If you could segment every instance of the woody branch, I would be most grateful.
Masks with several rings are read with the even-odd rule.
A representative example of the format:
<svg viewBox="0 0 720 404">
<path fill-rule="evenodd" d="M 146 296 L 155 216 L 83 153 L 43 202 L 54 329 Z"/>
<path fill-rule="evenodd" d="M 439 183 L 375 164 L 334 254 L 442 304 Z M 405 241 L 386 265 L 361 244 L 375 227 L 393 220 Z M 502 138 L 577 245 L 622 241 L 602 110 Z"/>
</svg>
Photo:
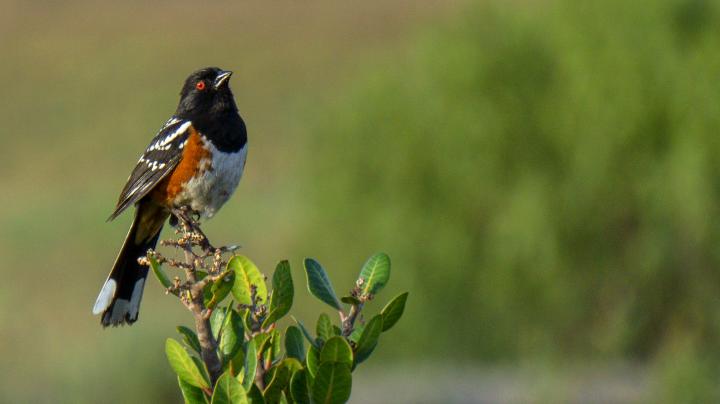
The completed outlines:
<svg viewBox="0 0 720 404">
<path fill-rule="evenodd" d="M 223 258 L 223 253 L 234 250 L 234 247 L 228 247 L 214 248 L 200 228 L 198 221 L 191 217 L 185 210 L 172 213 L 179 219 L 175 233 L 179 238 L 160 241 L 162 245 L 178 249 L 184 253 L 184 261 L 168 258 L 153 250 L 148 250 L 148 257 L 152 257 L 159 263 L 183 270 L 185 274 L 185 281 L 176 276 L 173 280 L 173 285 L 165 291 L 179 297 L 183 304 L 193 315 L 196 331 L 201 349 L 201 357 L 208 371 L 213 386 L 222 372 L 221 362 L 217 354 L 217 342 L 211 330 L 210 321 L 212 310 L 206 307 L 204 299 L 204 290 L 207 285 L 226 276 L 227 272 L 222 270 L 227 265 Z M 198 271 L 202 271 L 208 275 L 202 277 L 198 277 Z"/>
</svg>

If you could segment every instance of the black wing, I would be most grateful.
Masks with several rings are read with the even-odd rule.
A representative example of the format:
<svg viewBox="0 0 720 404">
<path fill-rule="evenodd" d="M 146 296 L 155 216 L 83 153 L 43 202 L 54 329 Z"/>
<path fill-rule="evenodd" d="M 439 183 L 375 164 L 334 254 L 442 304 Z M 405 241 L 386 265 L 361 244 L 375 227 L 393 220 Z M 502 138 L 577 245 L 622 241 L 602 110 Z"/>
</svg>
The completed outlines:
<svg viewBox="0 0 720 404">
<path fill-rule="evenodd" d="M 166 122 L 140 158 L 121 193 L 115 210 L 107 220 L 112 220 L 130 206 L 137 202 L 149 192 L 176 167 L 182 157 L 182 150 L 189 135 L 192 124 L 189 120 L 181 120 L 173 117 Z"/>
</svg>

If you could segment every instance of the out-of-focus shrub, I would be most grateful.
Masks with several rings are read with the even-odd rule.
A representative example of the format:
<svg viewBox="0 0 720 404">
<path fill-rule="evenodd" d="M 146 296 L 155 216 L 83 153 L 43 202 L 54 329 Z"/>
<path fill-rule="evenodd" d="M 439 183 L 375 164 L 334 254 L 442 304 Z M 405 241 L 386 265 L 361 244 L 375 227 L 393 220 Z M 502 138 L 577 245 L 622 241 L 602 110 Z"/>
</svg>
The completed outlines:
<svg viewBox="0 0 720 404">
<path fill-rule="evenodd" d="M 306 159 L 312 180 L 303 187 L 317 208 L 311 219 L 321 228 L 341 229 L 320 255 L 341 261 L 336 252 L 355 248 L 358 257 L 376 242 L 396 258 L 398 277 L 414 291 L 417 310 L 407 315 L 413 337 L 395 352 L 409 356 L 413 352 L 488 360 L 536 357 L 581 357 L 648 359 L 678 338 L 691 338 L 702 353 L 720 355 L 720 143 L 720 11 L 714 2 L 693 0 L 566 2 L 489 2 L 463 15 L 456 25 L 425 34 L 411 52 L 367 64 L 368 71 L 317 120 L 311 135 L 316 139 Z"/>
</svg>

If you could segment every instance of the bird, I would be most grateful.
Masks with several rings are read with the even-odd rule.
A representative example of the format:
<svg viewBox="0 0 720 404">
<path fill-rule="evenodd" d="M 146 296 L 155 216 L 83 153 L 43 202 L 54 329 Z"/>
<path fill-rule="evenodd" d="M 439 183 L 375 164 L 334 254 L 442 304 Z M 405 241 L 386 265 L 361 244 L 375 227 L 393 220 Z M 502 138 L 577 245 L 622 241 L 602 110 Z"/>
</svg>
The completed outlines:
<svg viewBox="0 0 720 404">
<path fill-rule="evenodd" d="M 232 72 L 215 67 L 207 67 L 193 72 L 186 79 L 180 93 L 180 99 L 175 113 L 167 120 L 142 154 L 121 192 L 116 206 L 108 221 L 113 220 L 129 207 L 135 205 L 134 219 L 110 272 L 98 295 L 92 311 L 94 315 L 100 314 L 102 327 L 132 324 L 137 320 L 148 268 L 137 261 L 150 249 L 155 248 L 162 229 L 168 218 L 176 222 L 178 209 L 186 209 L 201 217 L 212 218 L 236 190 L 244 170 L 247 156 L 247 132 L 245 123 L 238 110 L 229 82 Z"/>
</svg>

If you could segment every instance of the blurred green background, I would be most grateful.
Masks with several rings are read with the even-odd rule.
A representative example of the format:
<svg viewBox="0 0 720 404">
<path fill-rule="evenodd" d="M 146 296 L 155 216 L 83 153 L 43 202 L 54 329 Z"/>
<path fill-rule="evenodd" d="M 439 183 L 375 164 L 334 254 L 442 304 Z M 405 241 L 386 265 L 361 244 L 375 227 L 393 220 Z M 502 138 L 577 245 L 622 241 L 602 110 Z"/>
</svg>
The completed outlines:
<svg viewBox="0 0 720 404">
<path fill-rule="evenodd" d="M 303 285 L 301 258 L 311 256 L 325 264 L 338 291 L 348 290 L 363 260 L 374 251 L 385 250 L 393 258 L 393 279 L 371 310 L 405 289 L 411 293 L 405 318 L 384 338 L 377 354 L 356 372 L 352 402 L 716 402 L 720 400 L 720 192 L 720 2 L 708 0 L 596 1 L 546 0 L 299 2 L 214 2 L 0 2 L 0 123 L 0 402 L 178 402 L 180 398 L 163 352 L 164 340 L 190 315 L 153 280 L 146 289 L 140 321 L 132 327 L 103 330 L 89 311 L 130 223 L 130 215 L 104 223 L 135 160 L 159 127 L 174 110 L 182 80 L 194 69 L 212 64 L 236 71 L 231 84 L 249 129 L 250 153 L 244 178 L 234 198 L 205 228 L 216 244 L 236 243 L 268 274 L 279 259 L 290 258 L 296 283 Z M 322 306 L 301 287 L 293 311 L 301 319 L 313 323 Z"/>
</svg>

